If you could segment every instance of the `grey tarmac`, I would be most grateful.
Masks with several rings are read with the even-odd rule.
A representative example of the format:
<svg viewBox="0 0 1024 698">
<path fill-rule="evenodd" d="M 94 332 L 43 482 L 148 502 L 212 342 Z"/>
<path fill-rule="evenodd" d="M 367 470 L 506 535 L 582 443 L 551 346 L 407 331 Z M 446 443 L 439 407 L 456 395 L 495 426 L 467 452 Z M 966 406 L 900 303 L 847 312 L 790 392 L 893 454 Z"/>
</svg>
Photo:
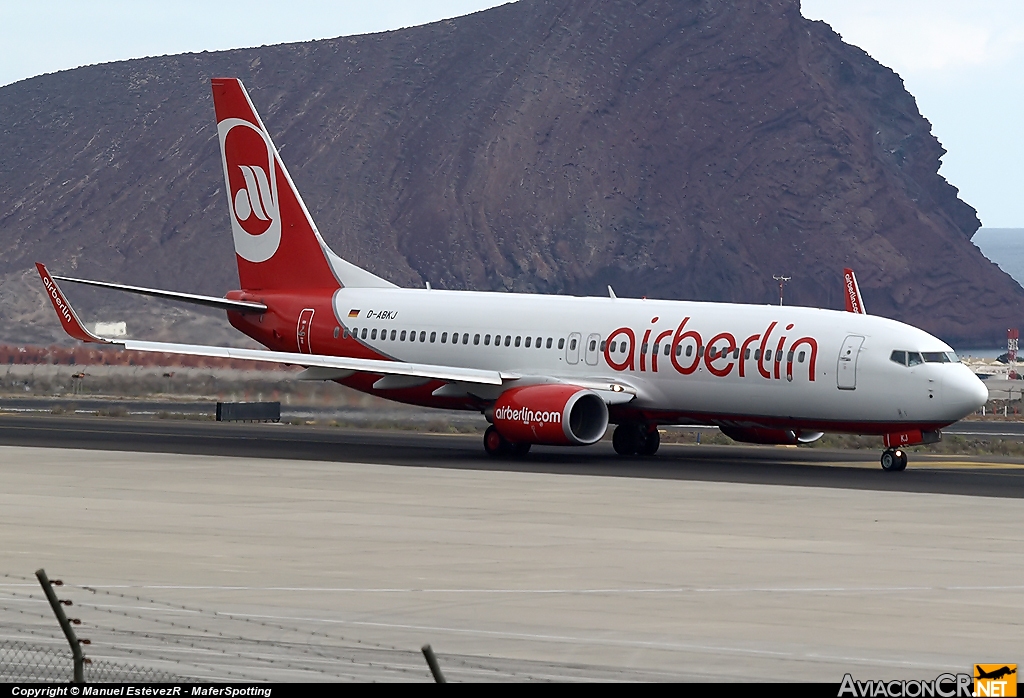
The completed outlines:
<svg viewBox="0 0 1024 698">
<path fill-rule="evenodd" d="M 664 458 L 623 464 L 596 447 L 590 457 L 543 452 L 504 467 L 474 454 L 477 438 L 240 425 L 176 424 L 166 430 L 142 420 L 3 418 L 0 442 L 35 439 L 38 443 L 0 446 L 0 573 L 0 639 L 51 630 L 44 613 L 18 616 L 18 609 L 40 611 L 29 577 L 37 567 L 63 579 L 93 656 L 150 664 L 165 670 L 206 678 L 430 680 L 418 648 L 429 641 L 453 680 L 783 680 L 839 682 L 846 671 L 858 678 L 931 678 L 944 671 L 967 671 L 973 662 L 1016 661 L 1024 654 L 1024 507 L 1020 500 L 1021 465 L 934 458 L 901 474 L 882 473 L 873 462 L 813 450 L 715 447 L 669 447 Z M 915 490 L 866 485 L 923 475 Z M 971 482 L 983 496 L 935 491 Z M 48 447 L 40 446 L 39 428 L 49 422 Z M 148 432 L 157 447 L 136 450 Z M 1016 492 L 992 495 L 993 482 Z"/>
</svg>

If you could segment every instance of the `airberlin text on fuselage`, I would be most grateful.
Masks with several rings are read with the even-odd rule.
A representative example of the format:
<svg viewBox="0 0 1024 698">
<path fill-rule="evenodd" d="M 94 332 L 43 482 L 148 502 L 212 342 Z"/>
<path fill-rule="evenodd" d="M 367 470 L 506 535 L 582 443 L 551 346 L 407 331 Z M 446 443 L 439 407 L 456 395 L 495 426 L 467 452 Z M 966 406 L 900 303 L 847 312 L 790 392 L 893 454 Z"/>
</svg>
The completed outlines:
<svg viewBox="0 0 1024 698">
<path fill-rule="evenodd" d="M 659 372 L 667 359 L 673 369 L 683 375 L 691 375 L 703 364 L 710 374 L 717 377 L 726 377 L 735 370 L 739 378 L 758 375 L 764 379 L 781 379 L 784 363 L 786 379 L 792 380 L 794 361 L 799 365 L 806 362 L 809 381 L 814 381 L 818 344 L 815 338 L 808 336 L 791 339 L 789 333 L 796 327 L 792 323 L 779 328 L 779 322 L 771 322 L 764 332 L 751 335 L 741 340 L 731 332 L 719 332 L 706 341 L 698 331 L 687 326 L 691 318 L 686 316 L 676 328 L 659 331 L 652 339 L 653 327 L 644 331 L 641 342 L 637 342 L 637 332 L 628 327 L 619 327 L 608 336 L 604 351 L 604 359 L 613 370 L 621 371 Z M 670 347 L 668 355 L 662 356 L 663 348 L 667 343 Z M 618 351 L 621 342 L 626 342 L 626 351 Z M 683 347 L 696 347 L 685 356 Z M 654 326 L 660 318 L 655 317 L 650 322 Z"/>
</svg>

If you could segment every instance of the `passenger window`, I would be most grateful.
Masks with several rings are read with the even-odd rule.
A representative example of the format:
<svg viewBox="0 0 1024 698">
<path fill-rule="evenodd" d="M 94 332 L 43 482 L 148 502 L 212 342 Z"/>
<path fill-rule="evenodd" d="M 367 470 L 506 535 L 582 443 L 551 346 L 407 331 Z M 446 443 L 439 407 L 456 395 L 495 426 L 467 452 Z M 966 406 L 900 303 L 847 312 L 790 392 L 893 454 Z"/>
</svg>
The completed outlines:
<svg viewBox="0 0 1024 698">
<path fill-rule="evenodd" d="M 463 344 L 469 345 L 469 334 L 464 332 L 463 337 Z"/>
<path fill-rule="evenodd" d="M 448 333 L 447 332 L 443 332 L 441 336 L 441 343 L 446 343 L 448 335 Z"/>
<path fill-rule="evenodd" d="M 593 352 L 596 348 L 596 340 L 591 340 L 589 344 L 589 351 Z"/>
<path fill-rule="evenodd" d="M 420 332 L 419 341 L 421 342 L 425 342 L 426 340 L 426 334 L 425 330 Z"/>
<path fill-rule="evenodd" d="M 675 354 L 677 357 L 681 356 L 683 348 L 681 344 L 676 346 Z"/>
<path fill-rule="evenodd" d="M 361 334 L 361 338 L 365 340 L 367 337 L 367 329 L 363 327 Z M 374 339 L 375 337 L 375 332 L 374 334 Z"/>
<path fill-rule="evenodd" d="M 787 360 L 788 362 L 792 362 L 794 358 L 794 351 L 790 350 L 787 355 Z"/>
<path fill-rule="evenodd" d="M 525 342 L 525 347 L 527 348 L 531 348 L 532 344 L 532 337 L 528 336 L 527 335 Z"/>
<path fill-rule="evenodd" d="M 406 339 L 407 332 L 404 330 L 402 330 L 400 336 L 400 341 L 405 341 Z"/>
<path fill-rule="evenodd" d="M 569 349 L 571 351 L 575 351 L 576 349 L 577 344 L 577 340 L 573 338 L 570 342 Z"/>
<path fill-rule="evenodd" d="M 702 345 L 698 345 L 697 348 L 697 355 L 698 357 L 702 357 L 704 352 L 704 348 Z"/>
<path fill-rule="evenodd" d="M 772 356 L 772 350 L 769 349 L 765 351 L 764 358 L 765 361 L 770 361 Z"/>
<path fill-rule="evenodd" d="M 920 354 L 916 352 L 908 352 L 908 366 L 914 366 L 923 363 L 923 361 Z"/>
<path fill-rule="evenodd" d="M 484 337 L 484 343 L 485 347 L 490 345 L 491 335 L 487 333 Z"/>
<path fill-rule="evenodd" d="M 564 338 L 560 338 L 558 342 L 558 348 L 559 350 L 563 349 L 565 344 L 565 340 Z"/>
<path fill-rule="evenodd" d="M 473 342 L 475 346 L 480 344 L 481 335 L 479 334 L 475 334 Z"/>
<path fill-rule="evenodd" d="M 895 363 L 905 366 L 907 362 L 906 359 L 906 351 L 894 350 L 890 356 L 890 360 Z"/>
<path fill-rule="evenodd" d="M 669 356 L 671 347 L 667 343 L 664 347 L 664 351 L 663 352 L 665 356 Z"/>
<path fill-rule="evenodd" d="M 654 343 L 652 354 L 657 355 L 660 351 L 661 345 L 656 343 L 655 345 Z"/>
<path fill-rule="evenodd" d="M 377 338 L 377 334 L 378 332 L 376 328 L 374 328 L 371 335 L 371 339 L 376 340 Z M 363 338 L 365 338 L 365 334 L 366 330 L 364 328 L 363 333 Z"/>
<path fill-rule="evenodd" d="M 546 347 L 547 349 L 551 349 L 552 345 L 552 338 L 548 337 L 546 343 Z"/>
<path fill-rule="evenodd" d="M 686 355 L 687 357 L 691 357 L 693 353 L 693 345 L 688 345 L 686 348 Z"/>
<path fill-rule="evenodd" d="M 336 326 L 334 329 L 333 336 L 336 340 L 339 336 L 340 332 L 340 328 Z M 348 331 L 346 330 L 345 335 L 346 340 L 348 336 Z"/>
<path fill-rule="evenodd" d="M 390 339 L 391 341 L 395 341 L 397 332 L 396 330 L 391 330 L 390 335 Z"/>
<path fill-rule="evenodd" d="M 431 332 L 430 337 L 430 341 L 431 343 L 435 343 L 437 334 L 436 331 L 435 332 Z"/>
<path fill-rule="evenodd" d="M 744 360 L 749 360 L 751 356 L 751 351 L 748 347 L 744 352 Z"/>
<path fill-rule="evenodd" d="M 647 354 L 648 350 L 648 345 L 647 343 L 643 343 L 641 347 L 641 354 Z"/>
<path fill-rule="evenodd" d="M 521 345 L 521 336 L 516 336 L 515 341 L 515 345 L 516 347 L 520 347 Z"/>
<path fill-rule="evenodd" d="M 805 359 L 805 352 L 801 351 L 798 356 L 798 362 L 803 363 Z"/>
<path fill-rule="evenodd" d="M 511 343 L 512 337 L 511 335 L 506 335 L 504 341 L 504 345 L 505 347 L 509 347 Z"/>
<path fill-rule="evenodd" d="M 761 358 L 761 350 L 757 348 L 754 352 L 754 356 L 755 360 L 760 360 Z"/>
<path fill-rule="evenodd" d="M 541 337 L 537 337 L 535 341 L 535 347 L 539 349 L 542 347 L 542 339 Z"/>
<path fill-rule="evenodd" d="M 733 358 L 738 360 L 740 355 L 740 349 L 736 348 L 733 353 Z"/>
</svg>

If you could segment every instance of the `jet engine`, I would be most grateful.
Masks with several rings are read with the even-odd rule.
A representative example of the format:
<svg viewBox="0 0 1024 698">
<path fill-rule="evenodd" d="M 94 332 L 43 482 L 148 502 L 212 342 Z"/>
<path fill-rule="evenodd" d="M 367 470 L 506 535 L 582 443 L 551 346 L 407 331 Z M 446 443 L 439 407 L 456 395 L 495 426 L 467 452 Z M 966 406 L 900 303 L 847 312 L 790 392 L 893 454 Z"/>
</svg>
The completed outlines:
<svg viewBox="0 0 1024 698">
<path fill-rule="evenodd" d="M 750 443 L 772 445 L 792 445 L 812 443 L 824 436 L 823 432 L 814 432 L 798 430 L 792 430 L 772 429 L 755 427 L 749 428 L 730 426 L 720 426 L 721 433 L 736 441 Z"/>
<path fill-rule="evenodd" d="M 592 444 L 603 438 L 609 423 L 608 406 L 596 392 L 578 386 L 561 384 L 540 384 L 511 389 L 503 392 L 488 413 L 488 417 L 500 434 L 511 443 L 579 446 Z"/>
</svg>

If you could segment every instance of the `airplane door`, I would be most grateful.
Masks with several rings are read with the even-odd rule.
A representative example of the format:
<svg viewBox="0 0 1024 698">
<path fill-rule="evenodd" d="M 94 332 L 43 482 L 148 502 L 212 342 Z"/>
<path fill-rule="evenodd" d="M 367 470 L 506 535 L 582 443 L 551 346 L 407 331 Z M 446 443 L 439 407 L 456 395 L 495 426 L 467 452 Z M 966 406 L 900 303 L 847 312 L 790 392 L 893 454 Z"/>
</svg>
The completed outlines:
<svg viewBox="0 0 1024 698">
<path fill-rule="evenodd" d="M 837 387 L 842 390 L 854 390 L 856 386 L 856 368 L 859 353 L 864 340 L 863 336 L 848 336 L 843 343 L 838 360 L 837 373 Z"/>
<path fill-rule="evenodd" d="M 569 334 L 566 350 L 566 362 L 573 365 L 578 364 L 580 357 L 580 352 L 581 334 L 577 332 Z"/>
<path fill-rule="evenodd" d="M 310 346 L 310 337 L 312 320 L 314 313 L 314 309 L 308 308 L 301 311 L 297 325 L 297 344 L 299 353 L 305 353 L 309 354 L 313 353 Z"/>
<path fill-rule="evenodd" d="M 598 364 L 599 354 L 599 348 L 601 339 L 600 335 L 595 333 L 588 336 L 585 348 L 585 360 L 588 365 L 596 366 Z"/>
</svg>

